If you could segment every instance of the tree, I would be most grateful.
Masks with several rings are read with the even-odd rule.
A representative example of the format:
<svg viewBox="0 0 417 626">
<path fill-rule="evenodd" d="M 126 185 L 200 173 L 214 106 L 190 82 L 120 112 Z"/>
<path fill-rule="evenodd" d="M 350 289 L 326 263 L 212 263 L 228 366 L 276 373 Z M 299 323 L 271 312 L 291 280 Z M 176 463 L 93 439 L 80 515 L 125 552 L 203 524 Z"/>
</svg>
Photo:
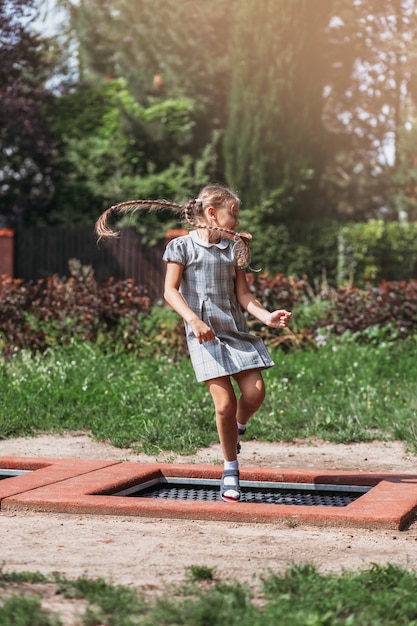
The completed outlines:
<svg viewBox="0 0 417 626">
<path fill-rule="evenodd" d="M 59 162 L 56 192 L 51 200 L 48 218 L 49 223 L 79 222 L 89 220 L 103 208 L 118 201 L 140 196 L 174 198 L 182 201 L 210 178 L 219 175 L 219 147 L 226 109 L 227 56 L 230 0 L 216 0 L 216 11 L 206 3 L 185 1 L 181 3 L 171 0 L 127 0 L 116 7 L 111 3 L 86 0 L 78 3 L 64 1 L 60 3 L 69 11 L 74 32 L 78 41 L 79 83 L 70 91 L 54 101 L 52 109 L 54 118 L 53 127 L 59 139 L 58 150 Z M 146 218 L 149 229 L 138 226 L 143 238 L 154 240 L 162 216 L 157 215 Z M 188 35 L 184 36 L 184 23 L 188 23 Z M 139 221 L 135 215 L 132 221 Z"/>
<path fill-rule="evenodd" d="M 338 144 L 337 156 L 332 165 L 327 168 L 324 184 L 329 191 L 333 204 L 337 205 L 341 214 L 358 219 L 379 215 L 385 218 L 396 218 L 401 210 L 412 208 L 404 193 L 407 169 L 412 166 L 415 155 L 410 149 L 410 133 L 413 129 L 417 97 L 415 60 L 417 53 L 417 9 L 415 0 L 360 0 L 350 3 L 338 0 L 329 28 L 329 40 L 333 47 L 333 64 L 327 87 L 324 111 L 325 122 Z"/>
<path fill-rule="evenodd" d="M 329 60 L 325 55 L 324 36 L 334 2 L 330 0 L 264 0 L 261 4 L 255 0 L 247 0 L 239 4 L 236 19 L 232 64 L 232 84 L 229 102 L 229 120 L 225 141 L 226 175 L 232 186 L 238 189 L 247 205 L 259 205 L 275 189 L 287 186 L 303 188 L 303 204 L 308 204 L 308 215 L 312 217 L 317 209 L 314 195 L 326 158 L 326 135 L 321 119 L 323 103 L 323 90 L 329 69 Z M 306 209 L 294 203 L 285 207 L 291 216 Z M 310 196 L 304 192 L 311 190 Z"/>
<path fill-rule="evenodd" d="M 44 209 L 53 189 L 53 174 L 52 159 L 54 144 L 47 113 L 46 105 L 52 96 L 45 86 L 47 80 L 50 76 L 51 65 L 47 57 L 47 47 L 41 38 L 30 30 L 30 21 L 35 16 L 33 0 L 0 0 L 0 200 L 0 213 L 15 222 L 23 221 L 30 222 Z"/>
<path fill-rule="evenodd" d="M 95 82 L 108 78 L 124 78 L 129 91 L 138 102 L 145 106 L 171 98 L 186 97 L 195 101 L 193 118 L 195 125 L 190 150 L 197 155 L 212 139 L 213 131 L 223 130 L 226 124 L 230 73 L 229 57 L 231 29 L 238 0 L 215 0 L 208 2 L 197 0 L 128 0 L 116 4 L 99 0 L 84 0 L 75 4 L 64 0 L 63 4 L 69 8 L 72 22 L 79 44 L 80 81 Z"/>
<path fill-rule="evenodd" d="M 187 152 L 189 140 L 193 130 L 193 102 L 183 97 L 173 98 L 144 107 L 131 96 L 123 79 L 106 81 L 96 86 L 81 85 L 75 90 L 56 98 L 53 103 L 53 128 L 59 140 L 57 151 L 56 189 L 51 201 L 47 218 L 49 224 L 92 223 L 103 209 L 124 200 L 138 197 L 155 198 L 166 198 L 183 201 L 191 189 L 205 183 L 205 173 L 213 157 L 213 146 L 197 160 L 191 159 Z M 154 242 L 160 235 L 165 236 L 167 216 L 157 214 L 149 216 L 144 221 L 139 215 L 129 218 L 129 225 L 137 224 L 143 241 Z"/>
<path fill-rule="evenodd" d="M 125 132 L 132 140 L 121 159 L 125 168 L 134 148 L 136 163 L 129 171 L 141 176 L 165 176 L 171 165 L 176 169 L 186 159 L 198 160 L 208 145 L 214 157 L 205 174 L 224 179 L 235 188 L 254 215 L 261 232 L 281 221 L 311 219 L 332 216 L 340 220 L 361 219 L 376 215 L 392 218 L 400 212 L 415 213 L 415 185 L 405 185 L 411 168 L 415 166 L 414 139 L 416 34 L 417 24 L 416 0 L 261 0 L 211 0 L 125 0 L 115 3 L 105 0 L 60 0 L 69 8 L 79 43 L 80 84 L 96 89 L 114 79 L 124 79 L 128 93 L 143 111 L 173 110 L 168 103 L 191 102 L 188 119 L 193 129 L 185 131 L 185 139 L 142 116 L 123 111 Z M 98 163 L 99 146 L 77 139 L 81 162 Z M 224 151 L 218 138 L 224 133 Z M 108 165 L 97 175 L 101 181 Z M 214 130 L 217 143 L 212 152 Z M 95 157 L 87 159 L 90 147 Z"/>
</svg>

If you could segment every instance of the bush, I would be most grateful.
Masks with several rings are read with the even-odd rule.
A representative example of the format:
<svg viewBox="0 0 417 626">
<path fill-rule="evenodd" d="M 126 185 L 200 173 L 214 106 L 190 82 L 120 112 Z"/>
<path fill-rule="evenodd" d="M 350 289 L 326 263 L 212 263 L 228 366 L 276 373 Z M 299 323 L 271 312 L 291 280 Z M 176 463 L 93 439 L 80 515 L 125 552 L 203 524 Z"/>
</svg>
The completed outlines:
<svg viewBox="0 0 417 626">
<path fill-rule="evenodd" d="M 79 276 L 62 279 L 55 275 L 32 283 L 26 283 L 3 276 L 0 279 L 0 350 L 6 355 L 19 348 L 29 348 L 32 352 L 42 351 L 57 344 L 66 345 L 73 339 L 84 341 L 101 342 L 104 335 L 108 335 L 111 341 L 129 346 L 129 338 L 138 331 L 140 314 L 150 312 L 150 299 L 144 295 L 144 289 L 134 285 L 133 280 L 115 281 L 111 280 L 101 285 L 92 277 Z"/>
<path fill-rule="evenodd" d="M 413 279 L 416 275 L 417 269 L 417 223 L 403 224 L 396 222 L 385 222 L 381 220 L 370 220 L 364 223 L 349 224 L 340 229 L 338 240 L 338 265 L 337 280 L 339 285 L 348 283 L 363 286 L 369 281 L 376 285 L 382 280 L 396 281 Z"/>
<path fill-rule="evenodd" d="M 100 284 L 91 276 L 80 275 L 65 279 L 55 276 L 28 284 L 5 277 L 0 278 L 0 353 L 8 357 L 21 348 L 36 353 L 74 341 L 95 343 L 105 352 L 129 351 L 140 357 L 145 356 L 165 355 L 173 359 L 187 353 L 183 323 L 180 317 L 169 307 L 151 306 L 149 298 L 144 295 L 144 289 L 135 285 L 133 280 L 115 281 Z M 324 281 L 311 286 L 305 277 L 299 280 L 279 274 L 275 276 L 254 273 L 248 275 L 250 290 L 268 310 L 285 308 L 293 312 L 290 328 L 283 331 L 266 327 L 256 319 L 248 318 L 251 330 L 262 337 L 268 345 L 287 349 L 320 343 L 326 335 L 346 336 L 361 342 L 374 342 L 403 338 L 415 333 L 417 322 L 417 281 L 383 282 L 377 287 L 358 288 L 354 287 L 332 288 Z"/>
<path fill-rule="evenodd" d="M 363 289 L 351 286 L 335 288 L 330 287 L 326 280 L 311 286 L 305 276 L 299 280 L 279 274 L 273 278 L 265 274 L 253 274 L 248 276 L 251 290 L 266 308 L 270 310 L 285 308 L 291 310 L 293 314 L 289 330 L 284 332 L 267 328 L 256 320 L 250 322 L 251 329 L 263 337 L 268 344 L 288 348 L 294 345 L 303 346 L 319 342 L 323 335 L 344 336 L 363 343 L 376 343 L 404 338 L 415 333 L 417 329 L 417 280 L 392 282 L 382 281 L 376 288 L 369 285 Z"/>
<path fill-rule="evenodd" d="M 377 287 L 369 287 L 363 290 L 356 288 L 341 288 L 335 291 L 336 296 L 326 310 L 325 315 L 316 322 L 316 329 L 326 327 L 335 335 L 344 335 L 348 333 L 356 339 L 363 342 L 374 342 L 384 339 L 397 339 L 406 337 L 415 333 L 417 326 L 417 280 L 409 282 L 404 281 L 396 282 L 383 282 Z"/>
</svg>

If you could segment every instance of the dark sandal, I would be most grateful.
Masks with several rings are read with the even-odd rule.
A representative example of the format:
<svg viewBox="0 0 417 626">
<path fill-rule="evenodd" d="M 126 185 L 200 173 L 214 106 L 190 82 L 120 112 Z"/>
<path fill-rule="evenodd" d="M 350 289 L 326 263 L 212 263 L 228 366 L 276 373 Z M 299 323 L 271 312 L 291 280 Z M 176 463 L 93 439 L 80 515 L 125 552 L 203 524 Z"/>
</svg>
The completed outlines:
<svg viewBox="0 0 417 626">
<path fill-rule="evenodd" d="M 246 433 L 246 428 L 245 430 L 239 429 L 238 430 L 238 436 L 241 437 Z M 238 455 L 241 451 L 241 445 L 240 440 L 238 440 L 237 445 L 237 453 Z"/>
<path fill-rule="evenodd" d="M 225 469 L 223 472 L 221 482 L 220 491 L 222 500 L 226 502 L 235 503 L 239 501 L 241 496 L 241 492 L 239 484 L 239 470 Z M 232 476 L 237 478 L 237 485 L 225 485 L 224 482 L 225 477 L 230 477 Z M 233 498 L 225 495 L 225 493 L 232 490 L 238 492 L 238 498 Z"/>
</svg>

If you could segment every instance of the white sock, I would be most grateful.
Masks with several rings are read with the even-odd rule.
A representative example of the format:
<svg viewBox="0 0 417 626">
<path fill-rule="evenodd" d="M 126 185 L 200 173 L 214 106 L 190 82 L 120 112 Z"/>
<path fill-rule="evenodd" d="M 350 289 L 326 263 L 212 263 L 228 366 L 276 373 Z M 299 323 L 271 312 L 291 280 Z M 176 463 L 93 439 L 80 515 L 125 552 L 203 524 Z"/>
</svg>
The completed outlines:
<svg viewBox="0 0 417 626">
<path fill-rule="evenodd" d="M 228 476 L 224 478 L 224 483 L 223 483 L 225 487 L 231 487 L 225 491 L 224 495 L 231 498 L 236 498 L 239 496 L 239 492 L 235 489 L 239 486 L 238 478 L 234 476 Z M 233 461 L 224 461 L 224 470 L 228 469 L 237 470 L 239 469 L 239 464 L 237 459 Z"/>
<path fill-rule="evenodd" d="M 247 426 L 246 424 L 242 424 L 238 422 L 237 421 L 237 425 L 238 429 L 244 432 L 246 431 L 246 426 Z"/>
</svg>

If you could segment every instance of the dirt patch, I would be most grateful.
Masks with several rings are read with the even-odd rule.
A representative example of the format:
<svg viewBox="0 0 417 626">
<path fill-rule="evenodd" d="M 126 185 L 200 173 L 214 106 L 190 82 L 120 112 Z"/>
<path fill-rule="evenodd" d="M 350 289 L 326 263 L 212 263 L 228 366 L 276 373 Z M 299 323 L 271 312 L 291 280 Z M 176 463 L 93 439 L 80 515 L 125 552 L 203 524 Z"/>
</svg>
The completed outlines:
<svg viewBox="0 0 417 626">
<path fill-rule="evenodd" d="M 150 592 L 162 592 L 167 585 L 184 583 L 186 569 L 196 564 L 214 568 L 219 579 L 251 583 L 267 572 L 284 570 L 289 563 L 314 563 L 322 573 L 367 567 L 372 563 L 393 563 L 417 570 L 417 524 L 413 523 L 407 530 L 394 532 L 379 529 L 321 528 L 298 526 L 290 528 L 284 524 L 251 524 L 186 520 L 146 519 L 125 517 L 32 513 L 13 515 L 2 512 L 0 516 L 0 532 L 2 539 L 0 564 L 5 572 L 38 571 L 48 575 L 55 571 L 70 578 L 82 576 L 103 577 L 108 581 L 132 586 Z M 400 442 L 339 445 L 315 441 L 305 442 L 301 441 L 292 444 L 247 442 L 243 444 L 240 459 L 241 465 L 278 468 L 325 469 L 404 473 L 417 473 L 417 458 L 407 452 Z M 221 458 L 219 445 L 202 450 L 192 457 L 163 454 L 153 457 L 134 453 L 129 449 L 120 449 L 92 440 L 84 432 L 62 436 L 43 436 L 0 441 L 0 456 L 19 456 L 116 460 L 212 463 L 219 463 Z"/>
</svg>

